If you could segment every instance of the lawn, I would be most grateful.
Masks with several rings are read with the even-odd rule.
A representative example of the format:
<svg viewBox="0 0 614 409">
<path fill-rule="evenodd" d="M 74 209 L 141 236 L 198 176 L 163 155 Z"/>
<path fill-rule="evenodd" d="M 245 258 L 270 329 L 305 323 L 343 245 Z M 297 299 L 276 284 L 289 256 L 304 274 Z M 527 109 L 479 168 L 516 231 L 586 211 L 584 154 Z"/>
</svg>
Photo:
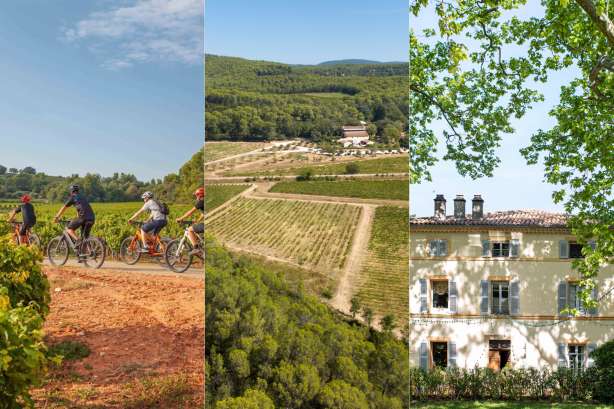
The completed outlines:
<svg viewBox="0 0 614 409">
<path fill-rule="evenodd" d="M 366 159 L 351 161 L 346 161 L 323 164 L 303 165 L 260 171 L 256 171 L 252 170 L 229 172 L 224 175 L 229 176 L 266 176 L 289 175 L 298 175 L 307 170 L 311 169 L 315 175 L 338 175 L 347 173 L 346 166 L 351 163 L 358 165 L 355 173 L 374 174 L 397 173 L 407 173 L 409 170 L 409 160 L 407 156 L 395 156 L 393 157 L 383 157 Z"/>
<path fill-rule="evenodd" d="M 275 184 L 270 191 L 284 193 L 349 197 L 380 199 L 397 200 L 408 200 L 408 180 L 358 180 L 342 180 L 328 181 L 324 180 L 310 181 L 286 181 Z"/>
<path fill-rule="evenodd" d="M 544 409 L 548 408 L 563 409 L 610 409 L 614 408 L 612 405 L 598 404 L 570 403 L 529 402 L 489 402 L 477 401 L 473 402 L 465 401 L 437 401 L 435 402 L 412 402 L 410 408 L 439 409 Z"/>
</svg>

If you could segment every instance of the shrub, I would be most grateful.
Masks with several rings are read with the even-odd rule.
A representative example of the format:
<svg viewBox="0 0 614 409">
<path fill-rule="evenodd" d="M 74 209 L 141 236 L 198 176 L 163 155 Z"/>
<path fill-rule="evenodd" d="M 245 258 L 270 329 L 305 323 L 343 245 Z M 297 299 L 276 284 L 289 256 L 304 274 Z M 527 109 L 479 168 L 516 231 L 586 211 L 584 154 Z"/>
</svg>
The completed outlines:
<svg viewBox="0 0 614 409">
<path fill-rule="evenodd" d="M 595 363 L 595 376 L 593 385 L 594 397 L 596 399 L 603 402 L 614 402 L 614 388 L 611 387 L 614 383 L 614 340 L 607 342 L 592 352 L 591 357 Z"/>
<path fill-rule="evenodd" d="M 309 168 L 305 168 L 300 171 L 298 176 L 296 178 L 297 181 L 306 181 L 311 180 L 314 175 L 314 173 L 313 169 Z"/>
<path fill-rule="evenodd" d="M 358 174 L 360 170 L 359 167 L 360 166 L 356 163 L 348 163 L 345 167 L 345 173 L 348 174 Z"/>
<path fill-rule="evenodd" d="M 49 355 L 54 356 L 60 356 L 63 360 L 70 361 L 79 360 L 85 358 L 89 356 L 91 352 L 87 345 L 79 342 L 73 341 L 63 341 L 49 347 Z"/>
</svg>

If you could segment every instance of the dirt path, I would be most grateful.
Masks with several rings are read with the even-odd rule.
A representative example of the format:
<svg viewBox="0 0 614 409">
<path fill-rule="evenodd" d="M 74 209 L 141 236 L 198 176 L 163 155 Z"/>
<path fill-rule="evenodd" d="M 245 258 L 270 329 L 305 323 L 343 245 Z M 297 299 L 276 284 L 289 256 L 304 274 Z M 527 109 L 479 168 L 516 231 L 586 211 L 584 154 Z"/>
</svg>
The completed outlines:
<svg viewBox="0 0 614 409">
<path fill-rule="evenodd" d="M 368 249 L 368 245 L 371 232 L 371 228 L 375 210 L 374 206 L 368 205 L 363 205 L 360 219 L 356 228 L 347 262 L 338 282 L 337 290 L 333 298 L 330 303 L 332 307 L 347 314 L 350 314 L 350 301 L 353 295 L 354 283 L 356 283 L 360 274 L 361 268 Z"/>
<path fill-rule="evenodd" d="M 136 273 L 148 275 L 161 275 L 181 277 L 182 276 L 188 276 L 192 277 L 202 276 L 203 272 L 203 267 L 202 262 L 199 262 L 185 272 L 180 274 L 174 272 L 161 263 L 141 261 L 134 265 L 129 265 L 120 261 L 112 260 L 107 259 L 100 269 L 91 269 L 85 268 L 81 265 L 72 257 L 63 268 L 73 269 L 77 268 L 94 273 L 97 271 L 104 272 L 115 272 Z M 45 260 L 44 265 L 49 268 L 53 268 L 53 266 L 49 264 L 47 260 Z"/>
<path fill-rule="evenodd" d="M 65 341 L 76 342 L 89 348 L 91 354 L 83 359 L 64 362 L 61 368 L 53 368 L 43 387 L 33 391 L 38 408 L 195 408 L 203 406 L 204 280 L 200 277 L 190 276 L 176 277 L 161 275 L 152 276 L 140 273 L 65 267 L 60 269 L 44 266 L 51 284 L 52 301 L 50 313 L 45 324 L 47 344 L 52 346 Z"/>
</svg>

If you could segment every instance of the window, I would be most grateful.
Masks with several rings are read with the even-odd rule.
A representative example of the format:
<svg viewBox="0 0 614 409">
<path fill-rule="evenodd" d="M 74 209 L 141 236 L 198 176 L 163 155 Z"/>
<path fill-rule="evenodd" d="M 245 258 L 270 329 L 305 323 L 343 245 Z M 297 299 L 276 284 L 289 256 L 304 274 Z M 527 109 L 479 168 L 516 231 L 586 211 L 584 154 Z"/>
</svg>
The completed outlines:
<svg viewBox="0 0 614 409">
<path fill-rule="evenodd" d="M 584 345 L 579 345 L 569 344 L 568 347 L 568 356 L 569 368 L 576 370 L 582 370 L 584 367 L 585 348 Z"/>
<path fill-rule="evenodd" d="M 503 242 L 493 242 L 492 245 L 492 257 L 509 257 L 510 253 L 510 243 L 507 241 Z"/>
<path fill-rule="evenodd" d="M 491 313 L 494 314 L 505 315 L 509 315 L 509 282 L 491 282 Z"/>
<path fill-rule="evenodd" d="M 448 364 L 448 342 L 432 342 L 431 344 L 432 358 L 433 366 L 441 368 L 447 368 Z"/>
<path fill-rule="evenodd" d="M 447 240 L 443 239 L 438 239 L 434 240 L 431 240 L 429 243 L 430 255 L 438 257 L 447 256 Z"/>
<path fill-rule="evenodd" d="M 570 242 L 569 245 L 569 258 L 583 258 L 582 251 L 583 246 L 580 244 L 574 242 Z"/>
<path fill-rule="evenodd" d="M 495 371 L 499 371 L 505 367 L 510 362 L 511 348 L 511 340 L 489 340 L 489 362 L 488 367 Z"/>
<path fill-rule="evenodd" d="M 568 293 L 569 307 L 573 309 L 574 308 L 578 310 L 581 314 L 585 313 L 584 307 L 581 299 L 578 294 L 582 289 L 582 287 L 576 284 L 571 283 L 568 287 Z"/>
<path fill-rule="evenodd" d="M 432 281 L 432 304 L 433 308 L 448 309 L 449 305 L 448 301 L 449 293 L 449 287 L 448 280 L 439 280 L 435 281 Z"/>
</svg>

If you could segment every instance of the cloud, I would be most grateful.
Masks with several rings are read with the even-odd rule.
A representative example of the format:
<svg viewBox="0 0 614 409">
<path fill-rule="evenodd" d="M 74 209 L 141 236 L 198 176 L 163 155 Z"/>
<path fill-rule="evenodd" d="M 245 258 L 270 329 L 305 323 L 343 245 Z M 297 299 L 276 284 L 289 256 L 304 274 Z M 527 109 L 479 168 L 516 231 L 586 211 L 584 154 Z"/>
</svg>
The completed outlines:
<svg viewBox="0 0 614 409">
<path fill-rule="evenodd" d="M 62 29 L 62 36 L 65 41 L 76 43 L 88 43 L 89 49 L 103 56 L 105 69 L 118 70 L 127 68 L 139 63 L 161 62 L 166 61 L 190 64 L 198 64 L 202 62 L 203 50 L 203 0 L 137 0 L 131 5 L 118 6 L 110 10 L 96 11 L 72 26 Z"/>
</svg>

